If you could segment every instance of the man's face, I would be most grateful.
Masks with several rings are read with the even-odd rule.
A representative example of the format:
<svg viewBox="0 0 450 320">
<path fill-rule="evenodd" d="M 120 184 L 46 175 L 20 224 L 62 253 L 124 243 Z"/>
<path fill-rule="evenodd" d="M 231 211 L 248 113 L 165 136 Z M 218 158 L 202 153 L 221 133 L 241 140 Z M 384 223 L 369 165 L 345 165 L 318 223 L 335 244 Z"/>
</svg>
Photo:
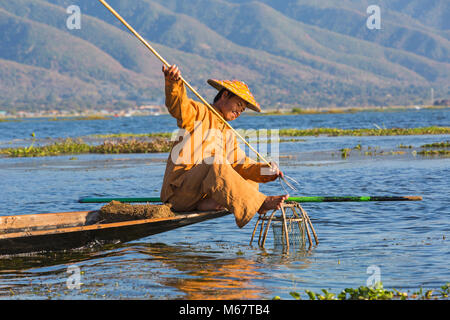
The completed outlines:
<svg viewBox="0 0 450 320">
<path fill-rule="evenodd" d="M 220 100 L 222 100 L 220 104 L 220 109 L 223 115 L 225 120 L 230 121 L 234 120 L 240 116 L 240 115 L 245 109 L 247 105 L 247 102 L 237 96 L 232 96 L 230 99 L 230 95 L 226 91 L 222 96 Z"/>
</svg>

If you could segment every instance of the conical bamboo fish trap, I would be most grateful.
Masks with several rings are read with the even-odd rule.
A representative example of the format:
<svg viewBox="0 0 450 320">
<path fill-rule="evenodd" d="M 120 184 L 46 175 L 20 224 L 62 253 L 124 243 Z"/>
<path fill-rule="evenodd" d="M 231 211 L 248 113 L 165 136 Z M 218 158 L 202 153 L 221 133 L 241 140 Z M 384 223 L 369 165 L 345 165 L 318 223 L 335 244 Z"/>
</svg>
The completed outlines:
<svg viewBox="0 0 450 320">
<path fill-rule="evenodd" d="M 299 203 L 288 201 L 283 204 L 280 210 L 281 214 L 276 215 L 277 210 L 274 210 L 269 216 L 265 214 L 259 216 L 252 234 L 250 245 L 252 244 L 254 238 L 259 225 L 261 222 L 258 240 L 258 245 L 263 248 L 264 248 L 270 226 L 272 226 L 275 246 L 282 245 L 287 252 L 291 246 L 302 248 L 306 245 L 306 237 L 310 248 L 313 244 L 311 233 L 312 231 L 316 246 L 318 243 L 318 238 L 310 219 L 305 210 L 301 207 Z"/>
</svg>

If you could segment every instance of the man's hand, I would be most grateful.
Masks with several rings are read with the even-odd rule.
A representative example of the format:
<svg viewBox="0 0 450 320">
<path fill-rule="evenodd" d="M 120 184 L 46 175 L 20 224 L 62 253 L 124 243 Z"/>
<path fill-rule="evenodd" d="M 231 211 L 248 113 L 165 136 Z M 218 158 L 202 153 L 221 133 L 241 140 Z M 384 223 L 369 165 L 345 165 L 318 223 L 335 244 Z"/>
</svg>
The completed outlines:
<svg viewBox="0 0 450 320">
<path fill-rule="evenodd" d="M 181 78 L 181 73 L 177 66 L 176 65 L 172 65 L 169 67 L 167 68 L 164 64 L 162 67 L 162 71 L 167 79 L 171 80 L 172 81 L 179 81 Z"/>
<path fill-rule="evenodd" d="M 284 178 L 284 174 L 283 173 L 279 168 L 277 164 L 278 163 L 272 162 L 270 162 L 271 167 L 270 171 L 271 169 L 272 174 L 276 176 L 276 177 L 281 176 L 283 178 Z"/>
</svg>

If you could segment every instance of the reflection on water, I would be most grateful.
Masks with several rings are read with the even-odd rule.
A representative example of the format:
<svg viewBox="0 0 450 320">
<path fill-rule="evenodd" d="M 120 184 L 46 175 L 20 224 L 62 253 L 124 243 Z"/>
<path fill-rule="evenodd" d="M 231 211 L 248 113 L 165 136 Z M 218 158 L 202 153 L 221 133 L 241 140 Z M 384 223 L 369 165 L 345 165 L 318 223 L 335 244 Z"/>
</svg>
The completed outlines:
<svg viewBox="0 0 450 320">
<path fill-rule="evenodd" d="M 136 297 L 171 297 L 167 292 L 176 291 L 176 298 L 197 300 L 212 299 L 264 299 L 271 293 L 262 283 L 271 278 L 271 274 L 264 270 L 264 265 L 269 264 L 283 265 L 302 260 L 308 253 L 301 251 L 291 251 L 290 255 L 275 251 L 271 253 L 261 249 L 257 259 L 250 259 L 240 256 L 222 258 L 201 248 L 197 249 L 192 246 L 170 246 L 160 243 L 141 243 L 110 245 L 95 249 L 75 250 L 63 252 L 28 254 L 0 257 L 0 298 L 58 298 L 62 294 L 69 298 L 119 298 L 132 288 Z M 83 284 L 80 290 L 68 290 L 66 282 L 69 276 L 66 271 L 72 264 L 84 271 L 81 277 Z M 124 270 L 133 271 L 124 278 L 121 274 Z M 142 285 L 149 279 L 155 282 L 150 286 Z M 118 285 L 118 281 L 125 282 L 125 288 Z M 155 283 L 160 284 L 156 290 Z M 136 271 L 140 274 L 135 277 Z"/>
<path fill-rule="evenodd" d="M 165 267 L 181 272 L 179 277 L 161 277 L 160 283 L 165 286 L 173 287 L 183 294 L 183 299 L 261 299 L 264 295 L 264 289 L 254 284 L 254 280 L 264 278 L 264 276 L 259 270 L 258 264 L 254 261 L 239 257 L 223 259 L 208 255 L 200 255 L 193 251 L 180 250 L 177 248 L 146 246 L 141 248 L 140 252 L 151 255 L 154 258 L 161 258 Z"/>
</svg>

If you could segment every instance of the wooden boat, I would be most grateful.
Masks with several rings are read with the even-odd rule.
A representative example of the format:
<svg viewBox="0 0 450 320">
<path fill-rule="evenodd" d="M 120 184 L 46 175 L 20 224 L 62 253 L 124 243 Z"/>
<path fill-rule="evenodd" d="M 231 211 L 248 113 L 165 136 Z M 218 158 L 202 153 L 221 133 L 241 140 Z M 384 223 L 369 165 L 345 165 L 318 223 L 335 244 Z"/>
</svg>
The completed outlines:
<svg viewBox="0 0 450 320">
<path fill-rule="evenodd" d="M 173 217 L 132 220 L 110 223 L 101 223 L 99 216 L 99 211 L 82 211 L 80 212 L 68 212 L 4 216 L 0 216 L 0 255 L 72 249 L 85 247 L 91 244 L 99 243 L 103 244 L 112 243 L 126 242 L 207 220 L 220 217 L 230 213 L 226 211 L 178 213 Z"/>
</svg>

